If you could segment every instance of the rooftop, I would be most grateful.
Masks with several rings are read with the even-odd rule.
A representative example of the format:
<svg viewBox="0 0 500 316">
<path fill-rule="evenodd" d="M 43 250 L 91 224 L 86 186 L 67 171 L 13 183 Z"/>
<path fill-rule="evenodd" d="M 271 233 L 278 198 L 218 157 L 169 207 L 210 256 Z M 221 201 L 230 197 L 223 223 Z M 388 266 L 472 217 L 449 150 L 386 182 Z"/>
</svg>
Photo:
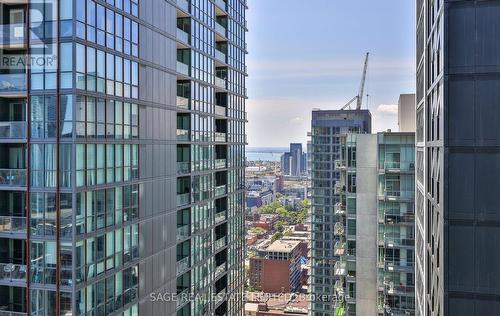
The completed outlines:
<svg viewBox="0 0 500 316">
<path fill-rule="evenodd" d="M 273 242 L 269 244 L 270 243 L 264 243 L 264 245 L 259 245 L 259 249 L 257 249 L 261 251 L 276 252 L 283 252 L 288 253 L 292 252 L 295 248 L 299 246 L 300 242 L 301 241 L 295 240 L 277 240 Z"/>
</svg>

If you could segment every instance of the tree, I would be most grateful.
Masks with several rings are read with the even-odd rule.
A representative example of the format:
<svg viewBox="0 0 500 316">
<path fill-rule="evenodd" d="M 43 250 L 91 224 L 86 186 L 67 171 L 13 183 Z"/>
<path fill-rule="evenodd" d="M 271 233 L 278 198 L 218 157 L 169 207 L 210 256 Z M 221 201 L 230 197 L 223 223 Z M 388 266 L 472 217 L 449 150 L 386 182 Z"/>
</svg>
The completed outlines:
<svg viewBox="0 0 500 316">
<path fill-rule="evenodd" d="M 276 232 L 276 233 L 272 235 L 271 240 L 273 242 L 277 240 L 282 238 L 285 235 L 281 232 Z"/>
</svg>

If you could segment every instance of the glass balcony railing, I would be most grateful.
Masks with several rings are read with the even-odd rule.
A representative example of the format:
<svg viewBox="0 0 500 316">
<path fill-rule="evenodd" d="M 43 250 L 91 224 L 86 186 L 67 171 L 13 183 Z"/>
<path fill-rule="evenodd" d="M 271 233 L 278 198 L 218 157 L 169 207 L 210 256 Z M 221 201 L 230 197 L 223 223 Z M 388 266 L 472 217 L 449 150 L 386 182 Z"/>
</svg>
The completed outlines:
<svg viewBox="0 0 500 316">
<path fill-rule="evenodd" d="M 190 230 L 189 225 L 183 225 L 185 226 L 178 227 L 177 230 L 177 240 L 182 240 L 188 238 L 189 238 L 190 234 Z"/>
<path fill-rule="evenodd" d="M 221 106 L 217 105 L 215 105 L 215 114 L 218 115 L 222 116 L 226 116 L 226 107 Z"/>
<path fill-rule="evenodd" d="M 336 203 L 334 208 L 335 210 L 335 214 L 338 215 L 344 215 L 346 213 L 346 209 L 345 204 L 344 206 L 341 202 L 337 202 L 339 203 Z"/>
<path fill-rule="evenodd" d="M 180 174 L 186 174 L 190 173 L 190 162 L 177 162 L 177 173 Z"/>
<path fill-rule="evenodd" d="M 334 274 L 338 276 L 345 276 L 347 273 L 347 263 L 344 261 L 337 261 L 334 266 Z"/>
<path fill-rule="evenodd" d="M 216 159 L 215 162 L 215 168 L 217 169 L 221 169 L 226 168 L 226 159 Z"/>
<path fill-rule="evenodd" d="M 222 186 L 217 186 L 215 189 L 215 196 L 218 197 L 225 195 L 227 192 L 227 186 L 225 185 L 220 185 Z"/>
<path fill-rule="evenodd" d="M 225 11 L 228 10 L 226 9 L 227 5 L 226 1 L 222 0 L 216 0 L 215 3 L 219 8 Z"/>
<path fill-rule="evenodd" d="M 177 96 L 176 101 L 177 108 L 178 107 L 184 109 L 189 109 L 189 98 L 184 97 L 180 96 Z"/>
<path fill-rule="evenodd" d="M 345 227 L 343 223 L 339 222 L 336 222 L 334 226 L 334 234 L 337 236 L 343 236 L 345 233 Z"/>
<path fill-rule="evenodd" d="M 218 142 L 226 142 L 226 133 L 224 133 L 216 132 L 215 135 L 215 141 Z"/>
<path fill-rule="evenodd" d="M 24 169 L 0 169 L 0 187 L 3 186 L 26 186 L 26 170 Z"/>
<path fill-rule="evenodd" d="M 216 59 L 223 63 L 226 63 L 226 54 L 222 52 L 217 49 L 215 49 L 215 55 Z"/>
<path fill-rule="evenodd" d="M 179 61 L 177 61 L 177 72 L 182 74 L 186 76 L 189 76 L 189 65 Z"/>
<path fill-rule="evenodd" d="M 26 234 L 27 232 L 26 217 L 4 216 L 0 216 L 0 233 L 15 234 Z"/>
<path fill-rule="evenodd" d="M 22 95 L 26 94 L 27 89 L 26 82 L 26 73 L 17 73 L 15 74 L 0 74 L 0 95 Z"/>
<path fill-rule="evenodd" d="M 343 256 L 345 253 L 346 246 L 345 242 L 341 242 L 339 241 L 335 243 L 334 250 L 334 254 L 337 256 Z"/>
<path fill-rule="evenodd" d="M 220 78 L 216 76 L 215 79 L 215 85 L 220 88 L 225 89 L 227 88 L 227 80 L 222 78 Z"/>
<path fill-rule="evenodd" d="M 0 316 L 27 316 L 27 313 L 25 312 L 19 312 L 3 310 L 0 310 L 0 314 Z M 40 310 L 40 314 L 36 314 L 38 313 L 36 312 L 31 313 L 34 315 L 43 315 L 41 311 Z M 0 309 L 3 307 L 4 306 L 0 306 Z"/>
<path fill-rule="evenodd" d="M 214 245 L 215 249 L 215 251 L 218 251 L 226 246 L 226 237 L 222 237 L 215 241 Z"/>
<path fill-rule="evenodd" d="M 19 282 L 26 281 L 26 265 L 13 264 L 9 263 L 0 263 L 0 280 L 3 281 L 17 281 Z"/>
<path fill-rule="evenodd" d="M 177 293 L 177 306 L 178 308 L 186 304 L 189 300 L 190 292 L 189 293 L 189 288 L 187 288 L 182 291 L 183 292 Z"/>
<path fill-rule="evenodd" d="M 179 275 L 185 272 L 189 269 L 190 266 L 189 261 L 189 257 L 186 257 L 182 259 L 178 261 L 177 260 L 176 269 L 177 275 Z"/>
<path fill-rule="evenodd" d="M 22 121 L 9 121 L 7 122 L 0 122 L 0 139 L 22 139 L 26 138 L 26 122 Z"/>
<path fill-rule="evenodd" d="M 215 277 L 217 277 L 224 273 L 226 270 L 226 263 L 222 263 L 222 264 L 216 267 L 215 273 Z"/>
<path fill-rule="evenodd" d="M 216 213 L 215 218 L 215 223 L 217 224 L 223 222 L 226 218 L 226 212 L 222 211 L 224 212 L 220 212 Z"/>
<path fill-rule="evenodd" d="M 177 39 L 186 44 L 189 44 L 189 34 L 183 30 L 178 28 L 177 29 Z"/>
<path fill-rule="evenodd" d="M 189 134 L 189 130 L 181 129 L 177 129 L 177 140 L 182 141 L 189 141 L 190 139 Z"/>
<path fill-rule="evenodd" d="M 387 172 L 413 172 L 415 169 L 415 163 L 406 161 L 407 162 L 393 161 L 385 161 L 382 167 Z"/>
<path fill-rule="evenodd" d="M 189 12 L 189 4 L 187 0 L 176 0 L 177 5 L 183 10 L 187 12 Z"/>
<path fill-rule="evenodd" d="M 177 206 L 182 206 L 186 205 L 190 203 L 190 193 L 187 193 L 183 194 L 178 194 L 177 197 Z"/>
<path fill-rule="evenodd" d="M 5 24 L 0 26 L 0 47 L 5 48 L 21 48 L 26 45 L 25 32 L 25 24 Z"/>
<path fill-rule="evenodd" d="M 217 306 L 223 302 L 226 298 L 226 289 L 224 288 L 216 294 L 215 299 L 215 306 Z"/>
<path fill-rule="evenodd" d="M 225 38 L 226 36 L 226 27 L 223 26 L 217 22 L 215 22 L 215 28 L 216 32 L 224 36 Z"/>
</svg>

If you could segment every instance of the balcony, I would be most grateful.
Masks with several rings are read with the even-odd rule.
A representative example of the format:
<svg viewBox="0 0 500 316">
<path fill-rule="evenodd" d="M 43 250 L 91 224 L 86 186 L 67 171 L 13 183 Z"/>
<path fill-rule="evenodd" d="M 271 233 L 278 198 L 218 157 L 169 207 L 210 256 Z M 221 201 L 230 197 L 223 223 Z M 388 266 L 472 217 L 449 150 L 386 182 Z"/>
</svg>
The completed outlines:
<svg viewBox="0 0 500 316">
<path fill-rule="evenodd" d="M 226 10 L 227 5 L 226 1 L 222 0 L 215 0 L 215 2 L 216 6 L 223 10 L 223 11 L 227 11 L 227 8 Z"/>
<path fill-rule="evenodd" d="M 345 253 L 346 248 L 346 244 L 345 242 L 337 241 L 335 244 L 334 248 L 334 252 L 335 256 L 343 256 Z"/>
<path fill-rule="evenodd" d="M 215 272 L 215 276 L 216 278 L 223 274 L 226 270 L 226 263 L 222 263 L 222 264 L 216 267 Z"/>
<path fill-rule="evenodd" d="M 415 193 L 414 191 L 404 190 L 391 190 L 385 189 L 387 190 L 382 191 L 378 196 L 380 200 L 393 201 L 410 201 L 414 200 Z"/>
<path fill-rule="evenodd" d="M 225 195 L 227 192 L 227 185 L 220 185 L 215 188 L 215 197 L 219 197 Z"/>
<path fill-rule="evenodd" d="M 220 305 L 224 300 L 225 302 L 226 296 L 226 289 L 224 288 L 218 292 L 215 297 L 215 306 L 216 306 Z"/>
<path fill-rule="evenodd" d="M 178 194 L 177 197 L 177 204 L 178 208 L 180 206 L 188 205 L 190 202 L 190 193 L 186 193 L 184 194 Z"/>
<path fill-rule="evenodd" d="M 410 213 L 403 215 L 398 215 L 386 214 L 383 218 L 383 220 L 384 224 L 389 225 L 414 225 L 415 221 L 415 215 Z"/>
<path fill-rule="evenodd" d="M 346 168 L 346 164 L 344 160 L 336 160 L 334 161 L 335 167 L 335 169 L 338 170 L 345 170 Z"/>
<path fill-rule="evenodd" d="M 177 162 L 177 174 L 189 174 L 191 170 L 190 169 L 190 162 Z"/>
<path fill-rule="evenodd" d="M 340 222 L 336 222 L 334 226 L 334 234 L 337 236 L 344 236 L 345 232 L 345 227 L 343 223 Z"/>
<path fill-rule="evenodd" d="M 226 64 L 227 63 L 226 58 L 226 54 L 223 52 L 217 49 L 215 49 L 215 58 L 222 63 Z"/>
<path fill-rule="evenodd" d="M 387 172 L 388 173 L 413 173 L 415 170 L 415 164 L 414 162 L 410 162 L 390 161 L 385 161 L 383 167 L 383 171 Z"/>
<path fill-rule="evenodd" d="M 220 88 L 223 89 L 227 89 L 227 80 L 223 78 L 218 78 L 220 77 L 215 76 L 215 85 Z"/>
<path fill-rule="evenodd" d="M 0 233 L 1 235 L 5 234 L 12 235 L 26 235 L 27 231 L 27 228 L 26 217 L 8 216 L 0 216 Z"/>
<path fill-rule="evenodd" d="M 177 227 L 177 239 L 178 241 L 186 239 L 190 237 L 190 230 L 189 225 L 183 225 L 185 226 Z"/>
<path fill-rule="evenodd" d="M 27 93 L 26 77 L 26 73 L 11 73 L 5 74 L 1 73 L 0 76 L 0 96 L 13 97 L 25 97 Z"/>
<path fill-rule="evenodd" d="M 0 169 L 0 187 L 22 187 L 26 186 L 26 169 Z"/>
<path fill-rule="evenodd" d="M 25 139 L 26 137 L 26 126 L 27 126 L 26 122 L 22 121 L 6 121 L 8 122 L 3 121 L 5 122 L 0 122 L 0 139 Z"/>
<path fill-rule="evenodd" d="M 220 238 L 219 239 L 215 241 L 214 246 L 214 251 L 216 252 L 220 250 L 226 246 L 226 242 L 227 238 L 225 235 L 224 237 Z"/>
<path fill-rule="evenodd" d="M 188 110 L 189 108 L 189 98 L 183 97 L 181 96 L 177 96 L 176 101 L 176 106 L 182 109 Z"/>
<path fill-rule="evenodd" d="M 178 261 L 177 260 L 176 268 L 177 276 L 178 276 L 189 270 L 190 266 L 189 261 L 189 257 L 186 257 L 182 259 Z"/>
<path fill-rule="evenodd" d="M 226 159 L 216 159 L 215 162 L 215 169 L 222 169 L 226 168 Z"/>
<path fill-rule="evenodd" d="M 0 263 L 0 282 L 4 282 L 3 283 L 7 282 L 12 283 L 16 282 L 17 283 L 21 283 L 26 282 L 27 270 L 25 265 L 6 263 Z"/>
<path fill-rule="evenodd" d="M 224 37 L 227 37 L 226 32 L 226 27 L 225 27 L 217 22 L 215 22 L 215 31 Z"/>
<path fill-rule="evenodd" d="M 180 141 L 189 141 L 190 139 L 190 134 L 189 130 L 183 129 L 177 129 L 177 140 Z"/>
<path fill-rule="evenodd" d="M 221 116 L 227 116 L 226 113 L 226 107 L 221 106 L 217 105 L 215 105 L 215 114 Z"/>
<path fill-rule="evenodd" d="M 226 133 L 216 132 L 215 133 L 215 141 L 218 142 L 226 142 Z"/>
<path fill-rule="evenodd" d="M 189 300 L 190 293 L 188 287 L 181 292 L 176 294 L 177 298 L 177 308 L 181 308 L 180 307 L 185 305 Z"/>
<path fill-rule="evenodd" d="M 336 183 L 334 187 L 334 193 L 338 195 L 343 194 L 345 193 L 346 189 L 345 185 L 339 184 L 341 183 Z"/>
<path fill-rule="evenodd" d="M 187 0 L 176 0 L 177 6 L 183 10 L 183 11 L 188 12 L 189 12 L 189 4 Z"/>
<path fill-rule="evenodd" d="M 226 220 L 226 212 L 224 211 L 220 212 L 219 212 L 215 214 L 215 224 L 218 224 Z"/>
<path fill-rule="evenodd" d="M 5 24 L 0 26 L 0 49 L 21 49 L 25 48 L 27 43 L 25 35 L 26 33 L 26 28 L 24 24 Z"/>
<path fill-rule="evenodd" d="M 179 61 L 177 61 L 177 65 L 176 68 L 177 72 L 185 76 L 189 77 L 189 65 Z"/>
<path fill-rule="evenodd" d="M 338 215 L 345 215 L 346 211 L 346 209 L 345 205 L 340 202 L 339 202 L 334 205 L 335 214 Z"/>
<path fill-rule="evenodd" d="M 334 266 L 334 274 L 337 276 L 343 276 L 347 275 L 347 263 L 344 261 L 337 261 Z"/>
<path fill-rule="evenodd" d="M 178 28 L 177 29 L 177 39 L 183 43 L 187 45 L 189 45 L 189 34 L 183 30 Z"/>
</svg>

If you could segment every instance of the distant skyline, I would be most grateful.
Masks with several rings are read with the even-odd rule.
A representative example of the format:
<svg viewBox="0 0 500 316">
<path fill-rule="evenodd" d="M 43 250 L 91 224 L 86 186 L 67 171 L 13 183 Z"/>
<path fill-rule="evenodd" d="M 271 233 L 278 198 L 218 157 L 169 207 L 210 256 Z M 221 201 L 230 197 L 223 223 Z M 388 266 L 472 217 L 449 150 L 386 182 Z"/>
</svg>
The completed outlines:
<svg viewBox="0 0 500 316">
<path fill-rule="evenodd" d="M 311 110 L 315 108 L 326 109 L 338 109 L 358 93 L 365 53 L 370 52 L 368 79 L 365 94 L 369 94 L 368 106 L 373 116 L 373 132 L 390 129 L 397 130 L 397 101 L 401 93 L 413 93 L 415 89 L 415 36 L 414 31 L 415 17 L 414 0 L 392 0 L 380 1 L 358 0 L 343 1 L 335 0 L 317 0 L 306 2 L 302 0 L 250 0 L 247 15 L 249 31 L 247 35 L 248 49 L 247 61 L 249 76 L 247 83 L 249 99 L 247 106 L 249 124 L 247 128 L 249 147 L 287 147 L 290 142 L 307 142 L 307 133 L 310 129 Z M 363 109 L 368 105 L 366 95 L 363 102 Z"/>
</svg>

